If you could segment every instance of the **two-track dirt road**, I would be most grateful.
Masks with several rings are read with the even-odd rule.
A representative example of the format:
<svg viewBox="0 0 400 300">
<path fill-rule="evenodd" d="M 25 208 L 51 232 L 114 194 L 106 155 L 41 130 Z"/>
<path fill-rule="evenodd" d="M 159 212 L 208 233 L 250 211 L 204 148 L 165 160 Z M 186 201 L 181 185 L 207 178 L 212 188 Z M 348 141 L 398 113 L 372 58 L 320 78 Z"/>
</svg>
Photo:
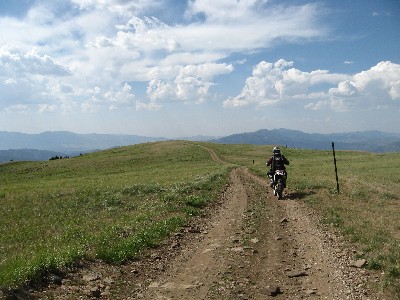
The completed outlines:
<svg viewBox="0 0 400 300">
<path fill-rule="evenodd" d="M 295 200 L 278 201 L 268 191 L 268 182 L 249 173 L 246 169 L 238 168 L 231 173 L 229 186 L 226 191 L 222 205 L 205 226 L 199 230 L 198 239 L 192 239 L 168 265 L 166 271 L 156 277 L 136 296 L 142 299 L 267 299 L 273 297 L 284 299 L 375 299 L 363 289 L 363 281 L 368 278 L 364 271 L 349 266 L 350 262 L 346 261 L 349 254 L 340 248 L 334 237 L 324 233 L 315 225 L 312 212 Z"/>
<path fill-rule="evenodd" d="M 110 266 L 97 262 L 88 264 L 72 273 L 67 275 L 58 286 L 52 285 L 44 291 L 35 294 L 37 298 L 60 299 L 179 299 L 183 300 L 200 299 L 386 299 L 381 295 L 372 294 L 365 282 L 375 279 L 367 270 L 351 266 L 354 255 L 352 249 L 346 249 L 337 237 L 321 228 L 318 224 L 315 213 L 298 199 L 296 193 L 289 192 L 285 199 L 279 201 L 273 196 L 266 180 L 251 174 L 246 168 L 236 168 L 231 172 L 229 182 L 218 203 L 210 208 L 205 216 L 195 219 L 191 226 L 174 235 L 159 248 L 151 250 L 149 254 L 139 260 L 120 266 Z M 209 153 L 216 159 L 215 153 Z"/>
</svg>

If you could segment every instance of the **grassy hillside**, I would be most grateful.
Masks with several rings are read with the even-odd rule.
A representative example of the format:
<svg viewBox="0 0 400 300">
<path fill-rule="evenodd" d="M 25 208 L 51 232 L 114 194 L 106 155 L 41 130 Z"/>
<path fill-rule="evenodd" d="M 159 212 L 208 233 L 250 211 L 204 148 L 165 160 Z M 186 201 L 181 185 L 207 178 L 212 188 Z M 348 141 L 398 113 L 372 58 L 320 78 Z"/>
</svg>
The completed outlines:
<svg viewBox="0 0 400 300">
<path fill-rule="evenodd" d="M 79 157 L 54 161 L 38 162 L 23 162 L 0 165 L 0 286 L 5 287 L 19 284 L 25 280 L 39 276 L 44 272 L 72 262 L 80 257 L 91 259 L 99 258 L 112 262 L 120 262 L 133 257 L 144 247 L 154 247 L 160 239 L 184 224 L 188 216 L 198 213 L 200 208 L 216 198 L 226 181 L 229 166 L 212 161 L 209 154 L 205 149 L 188 142 L 166 142 L 144 144 L 89 154 Z"/>
<path fill-rule="evenodd" d="M 265 177 L 266 170 L 265 163 L 273 148 L 268 146 L 240 145 L 229 145 L 202 143 L 216 152 L 220 158 L 231 163 L 223 164 L 212 161 L 207 150 L 192 142 L 157 142 L 113 149 L 68 159 L 42 162 L 23 162 L 0 165 L 0 287 L 15 286 L 26 280 L 39 276 L 44 272 L 72 262 L 78 258 L 99 258 L 116 263 L 132 258 L 145 247 L 154 247 L 161 239 L 187 222 L 187 218 L 200 212 L 203 207 L 218 197 L 226 182 L 229 171 L 234 165 L 245 165 L 255 173 Z M 288 187 L 297 199 L 304 201 L 320 212 L 324 223 L 341 233 L 354 249 L 365 254 L 369 268 L 385 273 L 385 288 L 396 290 L 400 300 L 400 171 L 400 153 L 373 154 L 363 152 L 337 151 L 337 159 L 341 193 L 337 195 L 332 155 L 331 151 L 316 151 L 296 149 L 282 149 L 290 161 Z"/>
<path fill-rule="evenodd" d="M 377 284 L 377 288 L 393 291 L 399 300 L 400 298 L 400 153 L 388 153 L 382 154 L 348 151 L 336 151 L 340 188 L 340 194 L 337 194 L 332 151 L 318 151 L 282 148 L 282 152 L 290 161 L 288 183 L 288 187 L 295 196 L 315 208 L 320 213 L 323 222 L 341 234 L 355 251 L 355 255 L 363 253 L 368 262 L 367 268 L 378 271 L 385 274 L 383 283 Z M 272 152 L 272 147 L 265 146 L 237 145 L 222 145 L 216 144 L 211 146 L 222 158 L 231 162 L 247 166 L 258 175 L 265 176 L 266 171 L 265 162 Z"/>
</svg>

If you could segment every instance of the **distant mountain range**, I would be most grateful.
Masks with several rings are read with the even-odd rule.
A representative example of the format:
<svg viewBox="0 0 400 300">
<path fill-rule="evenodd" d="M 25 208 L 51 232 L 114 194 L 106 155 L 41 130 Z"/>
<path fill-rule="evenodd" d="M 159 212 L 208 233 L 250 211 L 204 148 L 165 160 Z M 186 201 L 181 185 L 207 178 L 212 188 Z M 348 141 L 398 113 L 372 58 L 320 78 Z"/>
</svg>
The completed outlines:
<svg viewBox="0 0 400 300">
<path fill-rule="evenodd" d="M 95 134 L 78 134 L 65 131 L 49 132 L 45 132 L 38 134 L 28 134 L 24 133 L 0 131 L 0 162 L 8 161 L 12 160 L 16 161 L 25 160 L 46 160 L 56 155 L 61 156 L 72 156 L 87 152 L 112 148 L 113 147 L 123 146 L 148 142 L 165 140 L 167 139 L 132 135 Z"/>
<path fill-rule="evenodd" d="M 38 134 L 30 134 L 0 131 L 0 162 L 26 160 L 47 160 L 55 156 L 73 156 L 82 153 L 141 143 L 168 140 L 161 137 L 157 138 L 132 135 L 92 134 L 78 134 L 70 132 L 46 132 Z M 331 149 L 331 142 L 335 142 L 335 150 L 355 150 L 375 152 L 400 152 L 400 134 L 371 131 L 328 134 L 311 134 L 295 130 L 281 129 L 268 130 L 263 129 L 255 132 L 241 133 L 219 138 L 199 136 L 183 138 L 183 140 L 202 141 L 208 141 L 216 143 L 236 144 L 277 145 L 299 148 L 325 150 Z"/>
<path fill-rule="evenodd" d="M 370 131 L 326 134 L 306 133 L 295 130 L 282 129 L 268 130 L 264 129 L 255 132 L 236 134 L 221 138 L 212 140 L 212 142 L 221 143 L 232 144 L 281 145 L 290 147 L 299 148 L 323 150 L 330 150 L 333 141 L 335 144 L 335 149 L 342 150 L 356 150 L 374 152 L 400 152 L 400 134 L 392 133 L 388 133 L 377 131 Z"/>
<path fill-rule="evenodd" d="M 46 132 L 38 134 L 31 134 L 0 131 L 0 150 L 17 149 L 31 149 L 55 151 L 67 152 L 92 151 L 96 149 L 106 149 L 111 147 L 142 143 L 154 141 L 165 140 L 164 138 L 145 137 L 141 136 L 133 135 L 96 134 L 78 134 L 66 131 Z"/>
</svg>

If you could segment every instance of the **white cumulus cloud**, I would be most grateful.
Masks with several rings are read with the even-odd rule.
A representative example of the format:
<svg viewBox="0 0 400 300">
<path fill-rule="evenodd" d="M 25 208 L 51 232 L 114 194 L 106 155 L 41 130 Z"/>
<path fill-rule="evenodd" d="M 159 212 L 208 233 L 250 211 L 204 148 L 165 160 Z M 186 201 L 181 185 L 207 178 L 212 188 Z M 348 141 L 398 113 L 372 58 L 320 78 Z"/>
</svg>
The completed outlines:
<svg viewBox="0 0 400 300">
<path fill-rule="evenodd" d="M 342 100 L 344 109 L 363 108 L 367 109 L 378 107 L 382 105 L 390 105 L 393 100 L 399 99 L 398 88 L 398 84 L 400 80 L 400 65 L 387 61 L 383 61 L 372 67 L 368 70 L 353 75 L 351 79 L 341 82 L 334 88 L 329 89 L 329 97 L 328 104 L 332 104 Z"/>
<path fill-rule="evenodd" d="M 55 105 L 43 104 L 39 104 L 39 111 L 40 113 L 51 112 L 55 112 L 57 110 L 57 106 Z"/>
<path fill-rule="evenodd" d="M 261 106 L 276 104 L 281 101 L 301 99 L 313 99 L 322 95 L 323 91 L 317 92 L 313 91 L 313 87 L 323 83 L 328 84 L 333 84 L 348 77 L 347 75 L 335 74 L 331 74 L 326 70 L 317 70 L 309 72 L 305 72 L 292 67 L 295 63 L 281 59 L 274 63 L 263 61 L 254 67 L 251 77 L 247 78 L 245 85 L 239 95 L 227 99 L 224 103 L 224 107 L 236 107 L 252 105 Z"/>
<path fill-rule="evenodd" d="M 162 6 L 163 2 L 159 0 L 137 0 L 133 1 L 121 0 L 73 0 L 71 1 L 81 9 L 86 10 L 105 10 L 122 15 L 130 15 L 135 13 L 139 13 L 145 11 L 150 8 L 154 8 Z"/>
<path fill-rule="evenodd" d="M 232 65 L 212 63 L 196 65 L 188 65 L 180 68 L 178 73 L 173 81 L 152 80 L 149 84 L 147 91 L 147 95 L 152 102 L 161 101 L 173 101 L 194 102 L 199 103 L 208 99 L 209 95 L 209 89 L 214 85 L 213 81 L 214 77 L 232 72 L 234 67 Z"/>
<path fill-rule="evenodd" d="M 311 110 L 330 109 L 337 111 L 342 111 L 354 109 L 364 109 L 375 108 L 381 105 L 389 105 L 393 100 L 400 100 L 400 65 L 387 61 L 381 62 L 369 69 L 353 75 L 341 74 L 333 74 L 326 70 L 317 70 L 309 72 L 305 72 L 292 67 L 294 63 L 282 60 L 272 63 L 261 61 L 253 70 L 252 76 L 248 78 L 240 94 L 224 101 L 224 107 L 238 107 L 252 105 L 257 107 L 274 104 L 278 106 L 281 102 L 296 101 L 304 101 L 304 107 Z"/>
<path fill-rule="evenodd" d="M 114 110 L 121 106 L 135 106 L 139 109 L 160 109 L 167 101 L 194 102 L 203 102 L 213 97 L 212 92 L 216 77 L 234 72 L 232 64 L 224 63 L 234 53 L 255 51 L 271 47 L 277 43 L 322 38 L 328 33 L 323 26 L 319 26 L 323 9 L 318 3 L 293 6 L 276 5 L 266 0 L 220 1 L 196 0 L 181 4 L 182 10 L 172 18 L 162 13 L 164 9 L 174 13 L 171 2 L 156 0 L 71 0 L 62 2 L 38 1 L 30 7 L 25 16 L 18 18 L 0 16 L 0 43 L 11 45 L 0 48 L 0 92 L 8 97 L 0 97 L 0 110 L 11 105 L 35 104 L 42 111 L 51 111 L 55 105 L 65 111 L 79 109 L 86 111 L 95 111 L 101 107 Z M 126 82 L 148 83 L 147 91 L 140 100 L 134 101 L 133 91 L 127 91 Z M 301 85 L 283 81 L 276 85 L 276 93 L 294 93 Z"/>
<path fill-rule="evenodd" d="M 53 58 L 47 55 L 42 56 L 36 53 L 36 49 L 34 48 L 29 51 L 25 53 L 20 53 L 22 52 L 17 49 L 4 46 L 0 48 L 0 76 L 14 76 L 17 74 L 46 75 L 61 76 L 71 75 L 71 74 L 67 67 L 61 64 L 56 62 Z"/>
<path fill-rule="evenodd" d="M 392 99 L 395 100 L 400 100 L 400 81 L 394 81 L 390 83 L 391 88 L 390 89 L 389 93 Z"/>
</svg>

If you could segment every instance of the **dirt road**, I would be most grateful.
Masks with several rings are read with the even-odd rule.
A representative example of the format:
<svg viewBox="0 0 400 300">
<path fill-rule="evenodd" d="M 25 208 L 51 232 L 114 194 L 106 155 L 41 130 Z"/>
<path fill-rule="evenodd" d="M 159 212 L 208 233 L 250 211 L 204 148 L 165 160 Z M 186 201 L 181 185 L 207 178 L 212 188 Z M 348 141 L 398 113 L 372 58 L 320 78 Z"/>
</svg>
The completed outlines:
<svg viewBox="0 0 400 300">
<path fill-rule="evenodd" d="M 74 273 L 67 275 L 58 286 L 53 285 L 48 289 L 34 295 L 39 298 L 58 299 L 179 299 L 184 300 L 197 299 L 269 299 L 275 297 L 279 299 L 386 299 L 381 295 L 375 295 L 366 287 L 366 282 L 372 280 L 373 275 L 366 270 L 352 266 L 354 255 L 352 249 L 345 249 L 339 238 L 319 227 L 315 213 L 298 199 L 299 195 L 290 191 L 284 200 L 278 201 L 272 194 L 266 180 L 253 175 L 245 168 L 236 168 L 231 172 L 229 182 L 219 202 L 209 209 L 206 216 L 196 218 L 192 224 L 175 235 L 159 248 L 151 250 L 149 254 L 141 259 L 122 266 L 109 266 L 99 262 L 87 263 Z"/>
<path fill-rule="evenodd" d="M 165 271 L 149 283 L 137 297 L 143 299 L 266 299 L 270 297 L 285 299 L 373 299 L 362 290 L 363 280 L 367 278 L 363 271 L 349 267 L 345 260 L 347 255 L 342 249 L 333 247 L 338 243 L 333 237 L 323 233 L 314 225 L 313 214 L 295 200 L 278 201 L 268 192 L 268 182 L 250 174 L 246 169 L 238 168 L 231 173 L 229 186 L 224 196 L 224 201 L 218 212 L 212 216 L 206 227 L 199 230 L 198 237 L 182 249 L 181 253 L 171 261 Z"/>
</svg>

